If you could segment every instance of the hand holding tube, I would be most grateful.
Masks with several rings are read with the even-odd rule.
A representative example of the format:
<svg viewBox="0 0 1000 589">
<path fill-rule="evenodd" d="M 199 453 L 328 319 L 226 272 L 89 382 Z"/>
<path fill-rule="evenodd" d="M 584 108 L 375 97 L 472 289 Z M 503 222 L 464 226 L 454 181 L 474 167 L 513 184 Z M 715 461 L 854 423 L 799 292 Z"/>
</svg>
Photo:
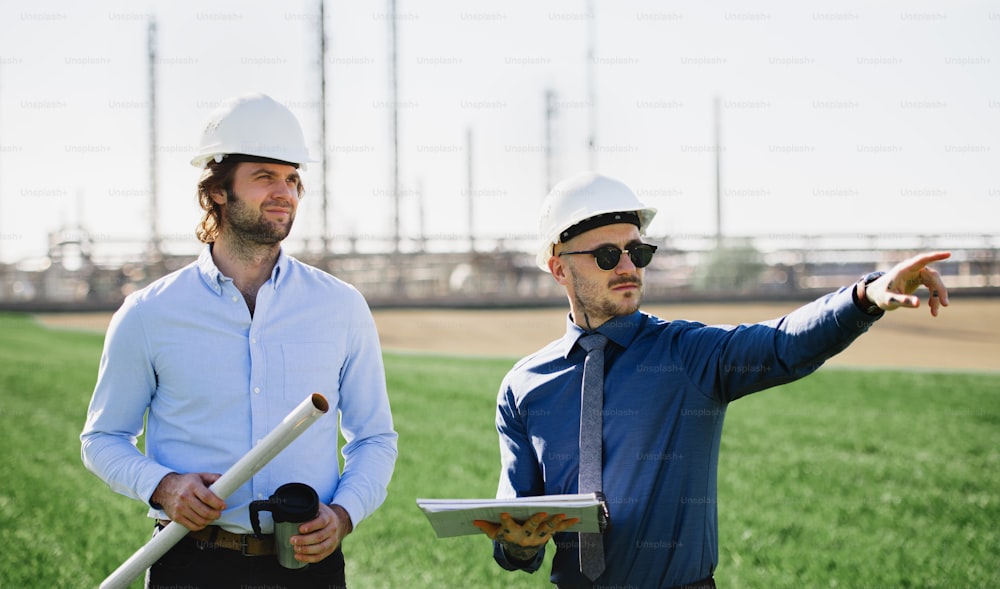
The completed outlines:
<svg viewBox="0 0 1000 589">
<path fill-rule="evenodd" d="M 186 474 L 170 473 L 161 480 L 150 499 L 151 503 L 162 507 L 169 519 L 193 531 L 201 530 L 219 518 L 227 504 L 208 487 L 222 476 L 217 473 L 190 473 Z"/>
<path fill-rule="evenodd" d="M 211 484 L 209 489 L 215 496 L 225 499 L 254 475 L 329 409 L 328 401 L 321 394 L 313 393 L 284 418 L 282 422 L 258 444 Z M 101 584 L 101 589 L 111 589 L 124 588 L 153 564 L 188 533 L 188 528 L 171 522 L 148 543 L 136 552 Z"/>
</svg>

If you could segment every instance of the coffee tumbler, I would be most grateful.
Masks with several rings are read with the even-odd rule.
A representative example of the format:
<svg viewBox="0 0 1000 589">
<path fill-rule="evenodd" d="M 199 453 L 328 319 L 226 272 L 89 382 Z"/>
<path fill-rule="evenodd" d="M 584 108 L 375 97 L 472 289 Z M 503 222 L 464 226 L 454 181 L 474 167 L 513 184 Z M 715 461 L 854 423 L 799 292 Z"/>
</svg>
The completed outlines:
<svg viewBox="0 0 1000 589">
<path fill-rule="evenodd" d="M 298 534 L 299 525 L 317 517 L 319 501 L 316 491 L 308 485 L 301 483 L 288 483 L 281 486 L 266 500 L 253 501 L 250 505 L 250 518 L 255 534 L 261 535 L 259 511 L 271 511 L 274 523 L 274 536 L 278 561 L 284 567 L 291 569 L 303 568 L 308 564 L 296 560 L 294 549 L 290 542 L 291 537 Z"/>
</svg>

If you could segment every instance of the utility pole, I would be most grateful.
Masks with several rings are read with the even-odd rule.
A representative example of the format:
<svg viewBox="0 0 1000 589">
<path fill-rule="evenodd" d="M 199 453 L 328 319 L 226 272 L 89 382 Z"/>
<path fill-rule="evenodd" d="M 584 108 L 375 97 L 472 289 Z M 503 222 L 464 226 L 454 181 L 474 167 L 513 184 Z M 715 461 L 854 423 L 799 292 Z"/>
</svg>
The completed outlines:
<svg viewBox="0 0 1000 589">
<path fill-rule="evenodd" d="M 419 241 L 419 251 L 425 254 L 427 241 L 426 234 L 426 215 L 423 182 L 421 177 L 417 182 L 416 194 L 418 206 L 418 219 Z"/>
<path fill-rule="evenodd" d="M 399 253 L 401 244 L 400 231 L 400 196 L 399 163 L 398 118 L 398 87 L 397 70 L 398 66 L 397 49 L 397 33 L 396 0 L 390 0 L 391 64 L 391 89 L 392 111 L 391 123 L 393 146 L 392 178 L 393 182 L 393 253 Z"/>
<path fill-rule="evenodd" d="M 466 191 L 468 204 L 467 209 L 468 216 L 467 221 L 467 225 L 469 233 L 469 243 L 470 253 L 475 253 L 475 198 L 473 168 L 473 135 L 471 127 L 468 127 L 466 131 L 467 177 L 467 187 Z"/>
<path fill-rule="evenodd" d="M 553 160 L 554 156 L 553 137 L 553 129 L 554 119 L 557 113 L 556 96 L 554 90 L 548 89 L 545 94 L 545 145 L 544 149 L 545 157 L 545 180 L 546 186 L 545 195 L 550 192 L 554 184 Z"/>
<path fill-rule="evenodd" d="M 587 56 L 587 84 L 589 115 L 588 160 L 588 168 L 593 171 L 597 171 L 597 116 L 595 71 L 596 65 L 596 18 L 593 0 L 588 0 L 587 5 L 588 27 Z"/>
<path fill-rule="evenodd" d="M 321 182 L 321 231 L 322 257 L 326 257 L 330 252 L 329 235 L 330 237 L 328 206 L 329 197 L 327 185 L 328 174 L 327 141 L 328 132 L 327 121 L 326 79 L 327 57 L 327 48 L 324 9 L 325 0 L 319 0 L 320 60 L 320 127 L 321 139 L 320 162 L 322 171 Z"/>
<path fill-rule="evenodd" d="M 155 19 L 151 17 L 148 26 L 148 81 L 149 171 L 149 221 L 150 241 L 148 255 L 151 262 L 158 263 L 162 258 L 162 247 L 158 219 L 158 183 L 157 152 L 157 121 L 156 98 L 156 34 L 157 28 Z"/>
<path fill-rule="evenodd" d="M 721 156 L 722 147 L 721 138 L 721 102 L 718 94 L 714 99 L 714 131 L 715 153 L 715 206 L 715 243 L 717 248 L 721 247 L 723 242 L 722 221 L 722 189 Z"/>
</svg>

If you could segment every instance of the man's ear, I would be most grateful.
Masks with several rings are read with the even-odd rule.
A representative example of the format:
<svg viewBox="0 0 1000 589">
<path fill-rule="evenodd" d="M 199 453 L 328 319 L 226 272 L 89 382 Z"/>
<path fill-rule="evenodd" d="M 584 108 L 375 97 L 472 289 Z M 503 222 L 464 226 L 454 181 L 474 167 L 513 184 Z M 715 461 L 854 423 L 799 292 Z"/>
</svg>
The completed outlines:
<svg viewBox="0 0 1000 589">
<path fill-rule="evenodd" d="M 554 255 L 549 258 L 548 265 L 549 269 L 552 275 L 559 284 L 564 285 L 569 283 L 570 275 L 566 259 L 558 256 Z"/>
<path fill-rule="evenodd" d="M 219 205 L 224 205 L 227 201 L 227 195 L 225 190 L 221 189 L 216 189 L 210 193 L 211 200 Z"/>
</svg>

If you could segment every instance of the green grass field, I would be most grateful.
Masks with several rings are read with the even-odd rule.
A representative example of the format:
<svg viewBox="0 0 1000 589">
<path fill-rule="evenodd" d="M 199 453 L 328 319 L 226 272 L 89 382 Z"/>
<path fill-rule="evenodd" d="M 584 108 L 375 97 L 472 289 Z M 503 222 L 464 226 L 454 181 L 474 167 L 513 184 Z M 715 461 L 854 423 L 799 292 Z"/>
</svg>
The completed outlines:
<svg viewBox="0 0 1000 589">
<path fill-rule="evenodd" d="M 1000 375 L 826 370 L 799 382 L 741 400 L 729 407 L 720 466 L 720 562 L 716 579 L 723 588 L 968 588 L 1000 585 Z M 102 341 L 100 334 L 46 330 L 24 316 L 0 314 L 0 431 L 4 453 L 0 495 L 0 588 L 94 587 L 146 541 L 151 530 L 142 505 L 115 494 L 81 465 L 78 438 L 96 373 Z M 548 587 L 548 563 L 536 575 L 504 572 L 492 562 L 489 543 L 483 536 L 438 540 L 413 500 L 418 497 L 493 496 L 499 456 L 493 418 L 496 388 L 512 359 L 482 360 L 386 354 L 386 368 L 401 452 L 386 504 L 347 539 L 348 581 L 354 589 L 387 588 Z"/>
</svg>

